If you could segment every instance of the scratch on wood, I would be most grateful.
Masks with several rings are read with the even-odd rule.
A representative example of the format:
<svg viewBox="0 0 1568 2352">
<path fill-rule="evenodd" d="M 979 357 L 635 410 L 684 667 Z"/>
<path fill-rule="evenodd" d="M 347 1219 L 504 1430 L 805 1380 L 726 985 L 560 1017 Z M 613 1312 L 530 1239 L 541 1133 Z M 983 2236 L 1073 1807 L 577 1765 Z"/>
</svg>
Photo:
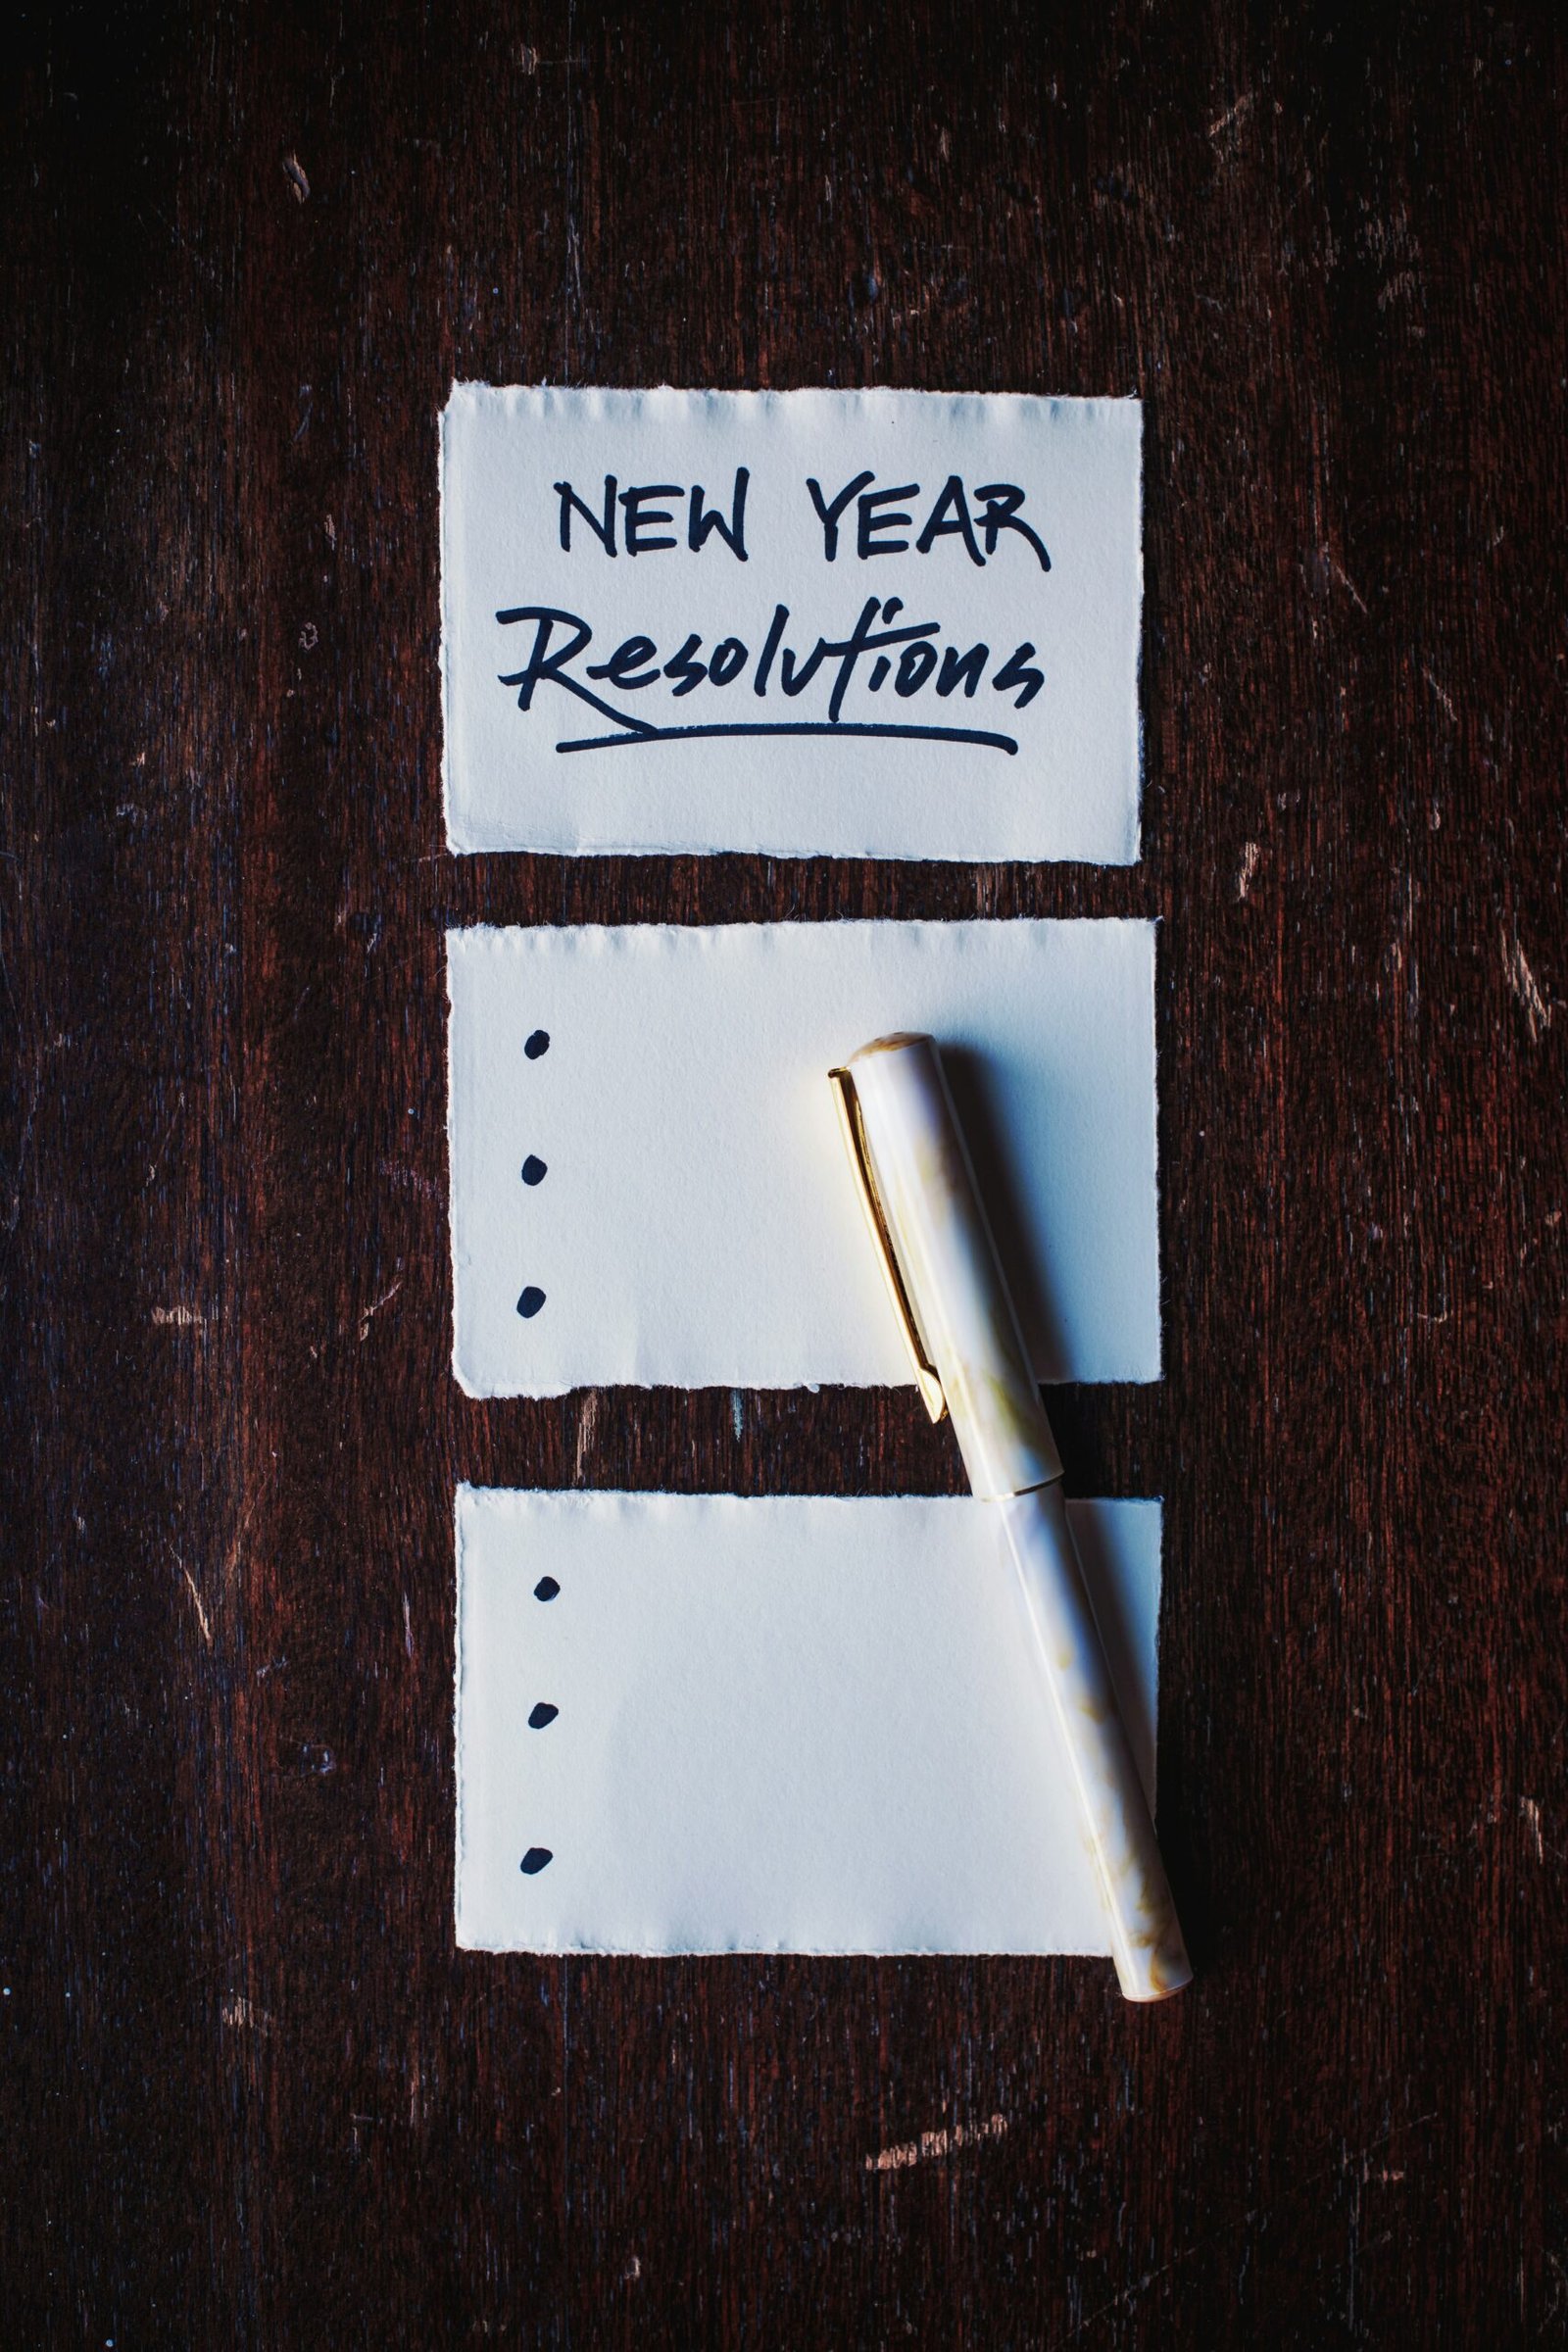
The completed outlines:
<svg viewBox="0 0 1568 2352">
<path fill-rule="evenodd" d="M 193 1308 L 183 1303 L 171 1306 L 154 1307 L 151 1318 L 154 1325 L 180 1327 L 205 1327 L 206 1317 Z"/>
<path fill-rule="evenodd" d="M 1537 1043 L 1543 1031 L 1550 1027 L 1553 1010 L 1538 985 L 1517 936 L 1510 945 L 1506 933 L 1502 935 L 1503 966 L 1508 985 L 1525 1012 L 1532 1043 Z"/>
<path fill-rule="evenodd" d="M 31 1140 L 41 1082 L 35 1073 L 30 1087 L 27 1108 L 19 1145 L 11 1201 L 5 1220 L 7 1234 L 15 1234 L 20 1219 L 24 1173 Z"/>
<path fill-rule="evenodd" d="M 1441 684 L 1430 665 L 1423 665 L 1423 676 L 1433 691 L 1440 705 L 1451 723 L 1458 724 L 1458 714 L 1452 700 Z"/>
<path fill-rule="evenodd" d="M 576 1481 L 582 1480 L 586 1455 L 593 1441 L 597 1419 L 598 1396 L 596 1392 L 590 1392 L 585 1398 L 580 1412 L 575 1445 L 573 1476 Z"/>
<path fill-rule="evenodd" d="M 978 2124 L 970 2126 L 956 2125 L 923 2132 L 918 2139 L 891 2145 L 863 2159 L 866 2172 L 884 2173 L 915 2166 L 922 2162 L 939 2159 L 961 2147 L 1004 2136 L 1008 2129 L 1005 2115 L 998 2113 Z"/>
<path fill-rule="evenodd" d="M 243 1510 L 237 1530 L 222 1563 L 221 1580 L 225 1592 L 231 1588 L 239 1567 L 251 1523 L 257 1509 L 270 1488 L 271 1481 L 270 1474 L 263 1478 Z"/>
<path fill-rule="evenodd" d="M 237 2031 L 254 2031 L 265 2035 L 272 2032 L 271 2022 L 265 2012 L 258 2012 L 248 1997 L 240 1994 L 222 2003 L 220 2015 L 224 2026 Z"/>
<path fill-rule="evenodd" d="M 196 1612 L 204 1643 L 211 1649 L 213 1641 L 210 1623 L 199 1591 L 189 1570 L 176 1551 L 174 1557 L 189 1591 Z"/>
<path fill-rule="evenodd" d="M 371 1321 L 397 1295 L 403 1284 L 403 1277 L 399 1276 L 375 1301 L 366 1310 L 361 1319 L 359 1329 L 359 1340 L 362 1345 L 367 1339 Z"/>
<path fill-rule="evenodd" d="M 1539 1803 L 1532 1798 L 1522 1797 L 1520 1801 L 1520 1811 L 1529 1828 L 1537 1861 L 1544 1862 L 1544 1846 L 1541 1823 L 1541 1813 Z"/>
<path fill-rule="evenodd" d="M 1255 94 L 1249 92 L 1243 94 L 1226 113 L 1209 124 L 1207 134 L 1210 139 L 1216 139 L 1227 131 L 1240 126 L 1250 112 L 1255 102 Z"/>
<path fill-rule="evenodd" d="M 1246 900 L 1260 858 L 1260 845 L 1253 840 L 1245 842 L 1235 886 L 1235 892 L 1238 902 Z"/>
</svg>

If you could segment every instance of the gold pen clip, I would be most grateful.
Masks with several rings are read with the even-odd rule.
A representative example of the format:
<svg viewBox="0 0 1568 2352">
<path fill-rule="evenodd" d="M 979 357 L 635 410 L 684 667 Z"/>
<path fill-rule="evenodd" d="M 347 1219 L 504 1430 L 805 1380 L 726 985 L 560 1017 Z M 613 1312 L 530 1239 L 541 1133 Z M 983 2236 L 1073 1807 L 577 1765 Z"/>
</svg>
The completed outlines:
<svg viewBox="0 0 1568 2352">
<path fill-rule="evenodd" d="M 853 1079 L 848 1069 L 834 1068 L 828 1073 L 842 1131 L 862 1206 L 919 1391 L 932 1422 L 939 1422 L 948 1411 L 939 1374 L 926 1355 L 876 1189 Z"/>
</svg>

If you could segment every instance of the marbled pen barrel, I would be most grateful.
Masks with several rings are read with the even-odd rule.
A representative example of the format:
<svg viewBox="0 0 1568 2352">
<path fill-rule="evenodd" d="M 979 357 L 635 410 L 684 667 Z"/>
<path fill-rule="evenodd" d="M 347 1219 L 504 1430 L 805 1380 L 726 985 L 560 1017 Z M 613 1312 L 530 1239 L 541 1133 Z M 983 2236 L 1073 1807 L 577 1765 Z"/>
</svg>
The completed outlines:
<svg viewBox="0 0 1568 2352">
<path fill-rule="evenodd" d="M 1181 1988 L 1192 1975 L 1144 1790 L 1118 1710 L 1102 1642 L 1065 1513 L 1059 1459 L 979 1195 L 935 1041 L 926 1036 L 896 1036 L 863 1048 L 848 1064 L 878 1201 L 924 1350 L 938 1376 L 974 1493 L 998 1503 L 1106 1907 L 1119 1984 L 1129 2000 L 1157 2000 Z"/>
<path fill-rule="evenodd" d="M 999 1499 L 1000 1516 L 1045 1668 L 1045 1678 L 1105 1901 L 1117 1976 L 1123 1995 L 1134 2001 L 1159 2000 L 1190 1983 L 1192 1971 L 1155 1837 L 1150 1808 L 1123 1725 L 1070 1528 L 1060 1482 Z"/>
</svg>

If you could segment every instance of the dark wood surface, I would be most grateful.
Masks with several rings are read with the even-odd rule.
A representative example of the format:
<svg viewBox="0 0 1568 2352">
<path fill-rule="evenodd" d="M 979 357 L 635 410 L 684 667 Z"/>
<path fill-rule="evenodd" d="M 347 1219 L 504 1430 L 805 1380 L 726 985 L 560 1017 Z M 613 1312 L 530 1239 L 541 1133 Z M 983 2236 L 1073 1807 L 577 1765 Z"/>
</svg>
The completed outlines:
<svg viewBox="0 0 1568 2352">
<path fill-rule="evenodd" d="M 1549 12 L 1179 6 L 1036 11 L 343 6 L 26 12 L 5 95 L 0 1182 L 4 1698 L 0 1798 L 0 2338 L 6 2346 L 1296 2346 L 1562 2341 L 1568 2329 L 1564 2150 L 1566 1058 L 1564 53 Z M 483 1407 L 449 1378 L 442 928 L 448 921 L 1157 912 L 1166 1383 L 1061 1399 L 1072 1485 L 1166 1496 L 1160 1814 L 1200 1974 L 1183 2000 L 1136 2013 L 1094 1962 L 533 1961 L 453 1948 L 453 1488 L 456 1480 L 772 1490 L 950 1488 L 956 1459 L 902 1395 L 605 1394 Z M 451 378 L 1141 392 L 1147 404 L 1146 861 L 1131 872 L 696 858 L 452 860 L 440 825 L 435 419 Z"/>
</svg>

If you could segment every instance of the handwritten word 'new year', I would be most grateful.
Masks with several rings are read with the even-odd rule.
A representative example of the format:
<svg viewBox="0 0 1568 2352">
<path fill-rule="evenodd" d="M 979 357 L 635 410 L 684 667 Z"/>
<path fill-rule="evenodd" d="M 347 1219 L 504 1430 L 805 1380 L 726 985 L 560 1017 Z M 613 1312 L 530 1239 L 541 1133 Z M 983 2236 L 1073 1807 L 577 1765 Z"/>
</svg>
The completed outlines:
<svg viewBox="0 0 1568 2352">
<path fill-rule="evenodd" d="M 653 503 L 687 498 L 683 484 L 639 484 L 620 490 L 615 474 L 606 473 L 597 513 L 566 479 L 553 484 L 560 502 L 559 532 L 562 551 L 572 552 L 572 514 L 579 515 L 608 557 L 617 556 L 617 506 L 622 517 L 622 543 L 628 557 L 677 548 L 680 540 L 667 529 L 676 520 L 673 508 Z M 924 557 L 945 537 L 959 537 L 971 562 L 983 568 L 1004 531 L 1018 534 L 1033 551 L 1042 570 L 1052 568 L 1044 542 L 1021 514 L 1026 493 L 1016 484 L 996 482 L 976 486 L 973 506 L 960 475 L 948 476 L 912 545 Z M 917 481 L 873 490 L 874 470 L 864 468 L 834 495 L 826 495 L 816 477 L 807 477 L 805 486 L 822 529 L 824 561 L 837 560 L 841 522 L 852 500 L 857 510 L 855 552 L 861 561 L 908 552 L 910 539 L 894 535 L 912 526 L 914 512 L 896 509 L 895 502 L 922 496 Z M 714 532 L 740 563 L 748 562 L 744 523 L 751 470 L 743 466 L 736 469 L 728 523 L 719 509 L 708 510 L 704 485 L 691 485 L 685 545 L 700 554 Z"/>
</svg>

